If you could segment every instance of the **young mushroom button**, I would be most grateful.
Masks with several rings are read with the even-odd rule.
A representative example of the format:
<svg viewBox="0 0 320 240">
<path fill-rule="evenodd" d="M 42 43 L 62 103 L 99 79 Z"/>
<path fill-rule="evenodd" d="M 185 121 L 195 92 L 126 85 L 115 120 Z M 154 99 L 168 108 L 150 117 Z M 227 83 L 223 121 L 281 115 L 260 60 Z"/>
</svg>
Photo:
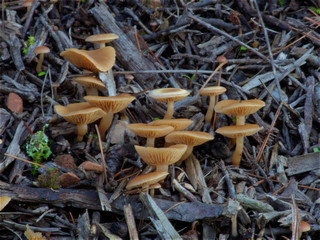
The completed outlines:
<svg viewBox="0 0 320 240">
<path fill-rule="evenodd" d="M 156 89 L 149 92 L 149 96 L 155 99 L 160 102 L 164 102 L 167 103 L 167 111 L 164 117 L 164 119 L 168 119 L 172 118 L 174 111 L 174 103 L 175 101 L 179 101 L 183 99 L 190 94 L 189 93 L 187 90 L 175 88 L 164 88 L 162 89 Z"/>
<path fill-rule="evenodd" d="M 77 137 L 77 141 L 82 141 L 83 137 L 87 132 L 88 129 L 87 124 L 94 122 L 105 115 L 105 112 L 100 109 L 101 108 L 96 107 L 92 107 L 90 104 L 86 103 L 73 103 L 75 104 L 70 104 L 66 106 L 58 105 L 55 106 L 54 109 L 57 114 L 61 116 L 67 121 L 77 125 L 78 136 Z"/>
<path fill-rule="evenodd" d="M 173 145 L 167 148 L 159 148 L 149 147 L 137 146 L 136 144 L 135 148 L 139 155 L 143 160 L 145 162 L 149 165 L 152 166 L 156 166 L 156 171 L 161 171 L 168 172 L 168 166 L 180 160 L 180 159 L 187 149 L 187 145 L 181 144 L 176 144 L 178 145 Z"/>
<path fill-rule="evenodd" d="M 101 138 L 104 139 L 106 134 L 106 132 L 109 128 L 112 122 L 114 114 L 121 111 L 127 107 L 129 103 L 131 103 L 135 98 L 134 96 L 121 94 L 117 96 L 103 97 L 105 96 L 86 96 L 83 98 L 93 106 L 101 108 L 106 114 L 101 120 L 99 126 L 99 131 L 101 135 Z"/>
<path fill-rule="evenodd" d="M 244 137 L 252 135 L 264 128 L 256 124 L 248 124 L 246 125 L 239 125 L 222 127 L 216 130 L 216 133 L 220 134 L 227 137 L 236 139 L 236 146 L 232 159 L 232 165 L 237 166 L 241 165 L 240 164 L 241 156 L 243 151 L 243 147 Z"/>
<path fill-rule="evenodd" d="M 168 143 L 185 144 L 188 146 L 187 150 L 181 158 L 180 160 L 182 161 L 188 158 L 191 154 L 195 145 L 196 146 L 203 144 L 208 141 L 212 140 L 215 138 L 210 134 L 205 132 L 197 131 L 176 131 L 169 134 L 165 137 L 165 141 Z"/>
<path fill-rule="evenodd" d="M 50 51 L 50 49 L 48 47 L 44 46 L 39 46 L 35 48 L 34 51 L 35 54 L 40 54 L 38 62 L 36 68 L 36 72 L 39 73 L 42 71 L 42 66 L 44 59 L 44 55 L 45 53 L 49 53 Z"/>
</svg>

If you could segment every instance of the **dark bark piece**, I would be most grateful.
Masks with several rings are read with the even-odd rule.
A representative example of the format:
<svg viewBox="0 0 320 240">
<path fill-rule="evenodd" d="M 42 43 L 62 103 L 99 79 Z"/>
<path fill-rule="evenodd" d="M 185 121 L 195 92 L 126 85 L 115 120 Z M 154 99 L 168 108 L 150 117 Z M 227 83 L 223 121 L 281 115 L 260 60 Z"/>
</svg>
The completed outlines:
<svg viewBox="0 0 320 240">
<path fill-rule="evenodd" d="M 101 207 L 99 203 L 99 198 L 97 193 L 95 190 L 73 189 L 60 189 L 56 192 L 46 188 L 33 188 L 25 186 L 4 184 L 0 182 L 0 195 L 10 197 L 16 201 L 39 203 L 56 204 L 62 204 L 79 208 L 86 208 L 96 210 L 101 210 Z M 156 203 L 164 212 L 170 208 L 173 208 L 165 214 L 168 219 L 189 222 L 211 218 L 216 218 L 222 216 L 225 209 L 225 204 L 206 204 L 199 202 L 187 202 L 179 204 L 176 202 L 153 198 Z M 145 217 L 142 212 L 142 204 L 139 200 L 137 195 L 133 196 L 121 196 L 111 204 L 111 212 L 117 213 L 123 215 L 123 206 L 129 203 L 134 206 L 133 211 L 136 218 L 141 218 L 141 216 Z M 111 194 L 107 193 L 107 197 L 110 199 Z"/>
<path fill-rule="evenodd" d="M 127 36 L 118 26 L 108 7 L 104 2 L 100 2 L 93 8 L 90 11 L 98 22 L 103 30 L 108 33 L 113 33 L 118 35 L 120 37 L 118 39 L 110 43 L 116 50 L 116 54 L 117 58 L 121 63 L 124 66 L 129 70 L 135 71 L 146 70 L 156 70 L 155 65 L 151 61 L 144 57 L 131 40 Z M 141 87 L 146 88 L 152 87 L 154 82 L 158 76 L 157 74 L 135 74 L 135 79 Z"/>
<path fill-rule="evenodd" d="M 313 170 L 319 169 L 320 167 L 320 152 L 314 152 L 316 153 L 311 153 L 304 155 L 293 157 L 288 159 L 288 168 L 286 171 L 288 175 L 289 176 L 290 176 L 306 172 Z"/>
</svg>

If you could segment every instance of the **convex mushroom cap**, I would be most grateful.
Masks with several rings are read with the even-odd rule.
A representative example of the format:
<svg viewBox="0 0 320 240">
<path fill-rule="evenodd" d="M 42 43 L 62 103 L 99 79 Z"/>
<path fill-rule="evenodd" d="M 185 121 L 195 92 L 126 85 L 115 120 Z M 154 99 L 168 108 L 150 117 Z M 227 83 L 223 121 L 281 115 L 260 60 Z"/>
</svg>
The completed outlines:
<svg viewBox="0 0 320 240">
<path fill-rule="evenodd" d="M 128 125 L 128 128 L 137 135 L 141 137 L 147 138 L 147 144 L 145 144 L 149 147 L 154 147 L 154 142 L 156 137 L 157 138 L 162 137 L 175 130 L 174 129 L 172 126 L 165 125 L 157 126 L 150 125 L 143 123 L 134 123 Z"/>
<path fill-rule="evenodd" d="M 120 112 L 121 111 L 127 107 L 129 103 L 130 103 L 136 98 L 128 94 L 121 94 L 117 96 L 111 96 L 107 97 L 101 96 L 86 96 L 83 98 L 93 106 L 101 108 L 105 113 L 107 113 L 101 120 L 99 126 L 99 131 L 101 135 L 102 138 L 104 138 L 106 132 L 109 128 L 112 122 L 113 117 L 114 113 Z"/>
<path fill-rule="evenodd" d="M 187 149 L 187 145 L 181 144 L 177 144 L 166 148 L 161 148 L 147 147 L 139 146 L 135 145 L 135 148 L 139 155 L 148 165 L 152 166 L 156 166 L 156 171 L 163 171 L 168 172 L 168 165 L 172 164 L 180 160 L 180 159 Z"/>
<path fill-rule="evenodd" d="M 136 188 L 142 187 L 147 189 L 149 185 L 160 182 L 166 178 L 168 174 L 168 172 L 163 172 L 159 171 L 161 172 L 153 172 L 137 176 L 128 182 L 126 189 L 129 190 Z"/>
<path fill-rule="evenodd" d="M 210 98 L 209 104 L 205 118 L 205 122 L 208 123 L 210 123 L 212 118 L 213 112 L 214 107 L 216 103 L 215 100 L 215 96 L 219 95 L 225 92 L 226 90 L 227 89 L 221 86 L 213 86 L 211 87 L 206 87 L 199 90 L 198 93 L 205 96 L 209 96 Z"/>
<path fill-rule="evenodd" d="M 193 151 L 193 147 L 196 146 L 200 145 L 206 142 L 214 139 L 214 137 L 210 134 L 205 132 L 197 131 L 176 131 L 169 134 L 165 137 L 165 141 L 168 143 L 185 144 L 188 146 L 187 150 L 181 158 L 182 161 L 188 158 L 192 152 Z"/>
<path fill-rule="evenodd" d="M 160 102 L 164 102 L 167 103 L 167 111 L 164 117 L 164 119 L 168 119 L 172 118 L 174 110 L 174 103 L 175 101 L 179 101 L 183 99 L 190 94 L 187 90 L 176 88 L 163 88 L 161 89 L 156 89 L 149 92 L 149 96 L 155 99 Z"/>
<path fill-rule="evenodd" d="M 94 43 L 98 43 L 100 44 L 100 48 L 105 47 L 105 43 L 107 43 L 119 38 L 119 36 L 113 33 L 103 33 L 105 34 L 100 34 L 92 35 L 86 38 L 85 41 L 88 42 Z"/>
<path fill-rule="evenodd" d="M 149 123 L 148 124 L 148 125 L 157 126 L 163 125 L 172 126 L 174 129 L 174 131 L 178 131 L 182 130 L 186 128 L 193 123 L 193 121 L 189 119 L 183 118 L 179 118 L 181 119 L 163 119 L 155 120 Z"/>
<path fill-rule="evenodd" d="M 265 106 L 265 102 L 262 101 L 257 99 L 253 99 L 249 100 L 223 100 L 217 103 L 215 107 L 215 111 L 219 113 L 223 113 L 224 114 L 237 116 L 237 125 L 244 125 L 245 121 L 245 116 L 252 114 L 257 111 L 261 108 Z"/>
<path fill-rule="evenodd" d="M 91 106 L 90 104 L 86 103 L 73 103 L 75 104 L 70 104 L 66 106 L 58 105 L 55 106 L 54 109 L 57 114 L 61 116 L 67 121 L 77 125 L 78 134 L 77 141 L 82 141 L 83 137 L 87 132 L 88 128 L 87 129 L 87 124 L 91 123 L 97 120 L 105 115 L 105 112 L 100 109 L 101 108 Z"/>
<path fill-rule="evenodd" d="M 99 49 L 93 50 L 81 50 L 73 48 L 70 48 L 65 51 L 61 52 L 61 56 L 65 58 L 78 68 L 82 68 L 88 70 L 92 72 L 105 72 L 111 69 L 115 63 L 115 59 L 116 55 L 115 50 L 113 47 L 107 46 L 109 47 L 104 47 Z"/>
<path fill-rule="evenodd" d="M 243 148 L 243 140 L 245 136 L 249 136 L 254 134 L 264 128 L 256 124 L 245 124 L 247 125 L 242 125 L 228 126 L 222 127 L 216 130 L 216 134 L 217 133 L 230 138 L 236 138 L 236 148 L 233 155 L 232 160 L 232 164 L 235 166 L 239 166 L 240 164 Z"/>
<path fill-rule="evenodd" d="M 73 78 L 73 80 L 86 88 L 86 91 L 87 95 L 96 96 L 98 96 L 98 91 L 96 90 L 105 91 L 107 90 L 103 82 L 96 78 L 97 77 L 87 76 L 79 76 L 81 77 L 77 77 Z"/>
</svg>

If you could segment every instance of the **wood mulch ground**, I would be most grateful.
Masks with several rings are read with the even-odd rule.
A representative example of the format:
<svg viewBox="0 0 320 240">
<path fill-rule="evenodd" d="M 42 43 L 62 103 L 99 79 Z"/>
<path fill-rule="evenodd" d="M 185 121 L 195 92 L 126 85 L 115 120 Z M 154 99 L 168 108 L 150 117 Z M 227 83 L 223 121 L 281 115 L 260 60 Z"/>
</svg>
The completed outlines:
<svg viewBox="0 0 320 240">
<path fill-rule="evenodd" d="M 234 0 L 170 1 L 148 0 L 97 1 L 93 0 L 71 1 L 34 0 L 30 8 L 22 7 L 23 1 L 1 0 L 0 37 L 0 239 L 26 239 L 26 235 L 40 233 L 47 239 L 292 239 L 319 239 L 320 231 L 320 48 L 320 1 L 273 0 L 265 1 Z M 80 142 L 76 141 L 76 126 L 67 122 L 54 112 L 54 105 L 84 102 L 85 89 L 73 81 L 73 77 L 87 74 L 67 61 L 60 53 L 69 48 L 92 50 L 100 47 L 85 41 L 88 36 L 100 33 L 116 33 L 119 38 L 107 44 L 116 50 L 116 61 L 112 69 L 117 93 L 127 93 L 136 97 L 124 112 L 115 115 L 105 141 L 99 144 L 94 123 L 90 124 L 88 132 Z M 174 118 L 187 118 L 194 121 L 186 130 L 209 132 L 215 139 L 193 149 L 193 154 L 180 165 L 169 166 L 169 175 L 155 191 L 154 198 L 142 191 L 127 191 L 125 186 L 133 176 L 152 170 L 140 159 L 133 145 L 145 145 L 145 139 L 138 137 L 127 129 L 128 123 L 148 123 L 165 115 L 166 105 L 153 99 L 147 94 L 150 90 L 168 87 L 187 89 L 191 94 L 183 100 L 175 103 Z M 217 128 L 234 124 L 234 117 L 218 113 L 214 115 L 214 124 L 205 123 L 204 118 L 208 105 L 208 97 L 196 94 L 208 79 L 207 87 L 220 85 L 228 89 L 218 100 L 232 99 L 243 100 L 258 98 L 266 103 L 264 108 L 246 118 L 246 123 L 262 125 L 263 130 L 244 139 L 244 151 L 239 168 L 231 165 L 233 149 L 230 139 L 216 133 Z M 45 55 L 41 74 L 35 73 L 39 55 L 34 55 L 34 49 L 43 44 L 52 50 Z M 100 171 L 86 171 L 81 164 L 86 161 L 106 166 Z M 225 56 L 229 62 L 212 75 L 218 66 L 217 56 Z M 156 147 L 164 147 L 163 137 L 156 140 Z M 307 223 L 310 229 L 302 233 L 302 227 Z M 105 97 L 111 89 L 99 93 Z"/>
</svg>

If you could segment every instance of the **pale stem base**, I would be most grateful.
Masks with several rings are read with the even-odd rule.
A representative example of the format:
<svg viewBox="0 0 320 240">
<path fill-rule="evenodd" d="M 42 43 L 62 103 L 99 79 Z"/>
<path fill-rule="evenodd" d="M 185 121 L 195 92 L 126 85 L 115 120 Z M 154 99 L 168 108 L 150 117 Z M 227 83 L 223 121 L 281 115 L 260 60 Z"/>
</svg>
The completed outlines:
<svg viewBox="0 0 320 240">
<path fill-rule="evenodd" d="M 87 133 L 88 129 L 88 128 L 87 124 L 81 124 L 77 125 L 77 141 L 79 142 L 83 140 L 83 136 Z"/>
<path fill-rule="evenodd" d="M 88 96 L 98 96 L 98 90 L 95 88 L 91 88 L 87 87 L 86 90 L 87 97 Z"/>
<path fill-rule="evenodd" d="M 155 143 L 155 138 L 147 138 L 146 146 L 149 147 L 154 147 Z"/>
<path fill-rule="evenodd" d="M 167 105 L 167 111 L 164 117 L 164 119 L 171 119 L 173 115 L 174 111 L 174 102 L 172 101 L 173 102 L 168 102 Z"/>
<path fill-rule="evenodd" d="M 243 151 L 244 137 L 239 137 L 237 138 L 236 139 L 236 147 L 234 153 L 232 157 L 232 164 L 233 166 L 237 166 L 237 168 L 240 164 L 242 153 Z"/>
<path fill-rule="evenodd" d="M 107 113 L 100 121 L 99 126 L 99 130 L 101 137 L 102 140 L 104 140 L 106 135 L 106 132 L 109 128 L 112 122 L 114 114 L 112 113 Z"/>
<path fill-rule="evenodd" d="M 214 107 L 215 105 L 215 96 L 210 96 L 210 100 L 206 115 L 205 116 L 205 121 L 206 123 L 210 123 L 212 119 Z"/>
<path fill-rule="evenodd" d="M 158 165 L 157 167 L 156 165 L 156 169 L 157 173 L 159 171 L 165 172 L 168 172 L 169 166 L 167 165 Z"/>
</svg>

